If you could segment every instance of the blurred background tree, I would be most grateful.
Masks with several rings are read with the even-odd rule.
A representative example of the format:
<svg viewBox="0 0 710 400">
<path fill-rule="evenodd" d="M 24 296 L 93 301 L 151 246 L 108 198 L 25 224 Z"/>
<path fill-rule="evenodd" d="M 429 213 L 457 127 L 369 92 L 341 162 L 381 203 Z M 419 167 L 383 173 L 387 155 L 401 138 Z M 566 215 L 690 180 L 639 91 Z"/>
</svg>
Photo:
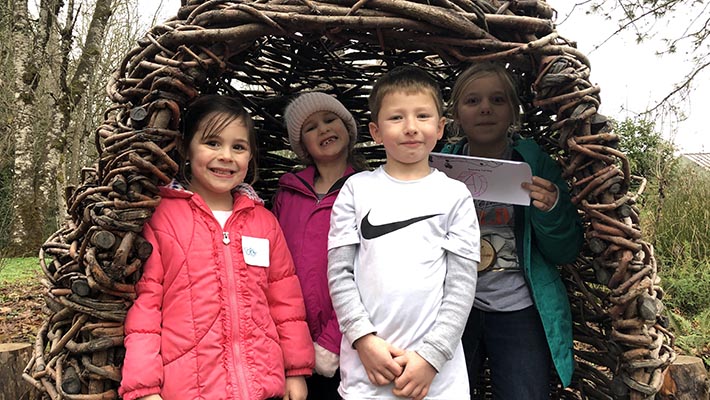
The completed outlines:
<svg viewBox="0 0 710 400">
<path fill-rule="evenodd" d="M 4 0 L 0 6 L 0 122 L 0 244 L 3 254 L 9 256 L 34 254 L 47 237 L 59 227 L 65 215 L 64 187 L 78 183 L 81 168 L 94 160 L 93 132 L 103 119 L 102 115 L 108 104 L 104 88 L 111 73 L 147 27 L 138 10 L 138 0 L 42 0 L 38 2 L 23 0 Z"/>
</svg>

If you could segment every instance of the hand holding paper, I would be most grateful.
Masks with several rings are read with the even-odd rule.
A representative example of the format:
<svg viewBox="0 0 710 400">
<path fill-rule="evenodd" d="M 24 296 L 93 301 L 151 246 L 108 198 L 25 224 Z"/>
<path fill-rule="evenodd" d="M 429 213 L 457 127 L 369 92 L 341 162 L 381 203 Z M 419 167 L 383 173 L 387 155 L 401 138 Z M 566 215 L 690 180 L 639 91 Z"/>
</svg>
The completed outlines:
<svg viewBox="0 0 710 400">
<path fill-rule="evenodd" d="M 430 153 L 430 166 L 436 168 L 452 178 L 462 181 L 469 189 L 474 199 L 492 201 L 509 204 L 530 205 L 531 201 L 530 188 L 524 187 L 524 183 L 530 184 L 534 183 L 530 166 L 522 162 L 457 155 L 436 153 Z"/>
<path fill-rule="evenodd" d="M 559 194 L 556 185 L 549 181 L 541 177 L 533 176 L 532 179 L 532 183 L 523 182 L 522 186 L 523 188 L 530 191 L 530 196 L 532 200 L 532 205 L 544 212 L 551 210 L 556 205 Z"/>
</svg>

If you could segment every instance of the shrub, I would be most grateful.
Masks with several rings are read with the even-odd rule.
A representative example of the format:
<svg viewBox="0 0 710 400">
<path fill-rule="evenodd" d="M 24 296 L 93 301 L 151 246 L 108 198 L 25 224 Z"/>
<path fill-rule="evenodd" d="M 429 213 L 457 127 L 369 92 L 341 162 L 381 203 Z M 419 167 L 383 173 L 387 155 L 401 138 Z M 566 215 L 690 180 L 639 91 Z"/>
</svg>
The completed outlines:
<svg viewBox="0 0 710 400">
<path fill-rule="evenodd" d="M 679 314 L 672 312 L 667 313 L 671 322 L 671 327 L 676 335 L 675 345 L 685 353 L 698 356 L 702 358 L 706 366 L 710 366 L 710 308 L 704 310 L 696 316 L 686 318 Z"/>
<path fill-rule="evenodd" d="M 674 177 L 666 187 L 663 198 L 655 198 L 655 204 L 648 209 L 654 212 L 655 230 L 654 245 L 666 263 L 685 262 L 685 260 L 701 262 L 710 258 L 710 208 L 707 203 L 710 198 L 710 174 L 687 165 L 681 165 Z"/>
<path fill-rule="evenodd" d="M 668 295 L 663 300 L 667 307 L 675 308 L 685 316 L 691 316 L 699 314 L 705 310 L 710 309 L 710 272 L 710 258 L 696 259 L 690 255 L 692 243 L 686 242 L 681 246 L 685 251 L 681 257 L 665 256 L 659 257 L 662 264 L 661 275 L 663 279 L 662 286 Z"/>
<path fill-rule="evenodd" d="M 682 163 L 673 153 L 673 146 L 660 135 L 648 121 L 628 119 L 616 125 L 620 137 L 619 148 L 627 154 L 633 173 L 648 178 L 648 186 L 641 200 L 641 227 L 647 241 L 654 245 L 663 287 L 667 294 L 663 299 L 676 336 L 676 345 L 685 352 L 703 357 L 706 364 L 710 364 L 710 278 L 710 208 L 707 203 L 710 198 L 710 173 L 693 165 Z"/>
</svg>

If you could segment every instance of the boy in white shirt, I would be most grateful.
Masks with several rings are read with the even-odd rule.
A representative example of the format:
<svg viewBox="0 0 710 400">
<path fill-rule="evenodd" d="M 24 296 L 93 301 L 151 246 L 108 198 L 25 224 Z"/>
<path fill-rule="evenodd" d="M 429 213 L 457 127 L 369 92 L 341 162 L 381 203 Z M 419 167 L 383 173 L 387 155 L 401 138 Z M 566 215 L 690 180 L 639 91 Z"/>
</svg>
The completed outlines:
<svg viewBox="0 0 710 400">
<path fill-rule="evenodd" d="M 374 171 L 358 173 L 347 180 L 333 207 L 328 245 L 329 253 L 328 279 L 333 304 L 344 336 L 341 345 L 341 382 L 338 393 L 345 399 L 390 399 L 398 397 L 436 400 L 469 399 L 467 372 L 460 339 L 474 299 L 479 255 L 479 228 L 472 198 L 466 186 L 429 167 L 428 156 L 444 131 L 443 103 L 438 85 L 425 71 L 415 67 L 397 67 L 382 77 L 375 84 L 369 99 L 371 113 L 370 134 L 377 143 L 383 144 L 386 154 L 386 163 Z"/>
</svg>

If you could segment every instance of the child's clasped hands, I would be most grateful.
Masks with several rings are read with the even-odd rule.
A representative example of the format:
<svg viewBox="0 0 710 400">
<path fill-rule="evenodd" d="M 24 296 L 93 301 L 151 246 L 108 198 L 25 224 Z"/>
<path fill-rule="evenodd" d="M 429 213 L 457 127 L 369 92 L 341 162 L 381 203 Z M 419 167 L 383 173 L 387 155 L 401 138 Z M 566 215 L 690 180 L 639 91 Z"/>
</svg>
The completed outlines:
<svg viewBox="0 0 710 400">
<path fill-rule="evenodd" d="M 374 334 L 368 334 L 355 341 L 354 345 L 370 380 L 374 385 L 382 386 L 394 383 L 393 394 L 399 397 L 418 400 L 424 399 L 437 372 L 434 367 L 414 351 L 401 349 L 387 342 Z"/>
</svg>

